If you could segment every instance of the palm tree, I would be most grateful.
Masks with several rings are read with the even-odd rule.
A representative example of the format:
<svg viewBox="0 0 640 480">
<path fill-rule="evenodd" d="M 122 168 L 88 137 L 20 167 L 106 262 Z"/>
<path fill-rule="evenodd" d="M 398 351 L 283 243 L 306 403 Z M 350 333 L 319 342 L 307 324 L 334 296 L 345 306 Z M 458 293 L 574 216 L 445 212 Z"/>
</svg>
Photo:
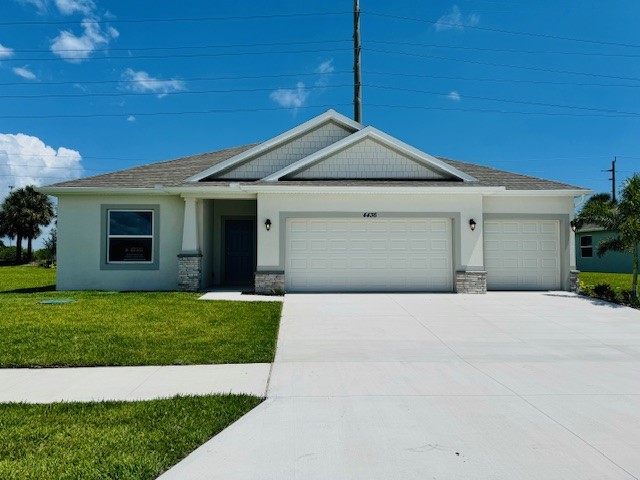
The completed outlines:
<svg viewBox="0 0 640 480">
<path fill-rule="evenodd" d="M 621 191 L 620 200 L 614 202 L 609 194 L 603 193 L 592 196 L 585 204 L 577 217 L 577 226 L 587 223 L 595 224 L 607 230 L 616 231 L 617 235 L 601 242 L 598 247 L 597 254 L 600 257 L 608 251 L 627 252 L 632 255 L 633 261 L 632 299 L 638 300 L 638 276 L 639 264 L 638 255 L 640 248 L 640 174 L 635 174 L 626 180 Z"/>
<path fill-rule="evenodd" d="M 20 262 L 22 258 L 22 240 L 27 238 L 27 260 L 31 260 L 32 248 L 32 240 L 38 237 L 41 232 L 40 227 L 49 225 L 54 215 L 53 205 L 47 196 L 35 190 L 32 185 L 12 191 L 5 199 L 0 210 L 0 231 L 6 235 L 16 238 L 16 262 Z"/>
</svg>

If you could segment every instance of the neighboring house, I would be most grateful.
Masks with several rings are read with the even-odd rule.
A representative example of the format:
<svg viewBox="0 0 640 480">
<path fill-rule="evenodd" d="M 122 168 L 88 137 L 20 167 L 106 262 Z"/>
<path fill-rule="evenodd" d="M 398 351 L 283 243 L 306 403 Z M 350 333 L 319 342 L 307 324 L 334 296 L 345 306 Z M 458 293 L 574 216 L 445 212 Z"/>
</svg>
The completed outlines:
<svg viewBox="0 0 640 480">
<path fill-rule="evenodd" d="M 364 126 L 331 110 L 265 142 L 137 167 L 113 173 L 55 184 L 40 190 L 58 197 L 57 289 L 152 290 L 194 290 L 218 286 L 254 284 L 258 292 L 289 291 L 433 291 L 470 293 L 491 290 L 569 290 L 576 280 L 574 238 L 570 228 L 576 197 L 590 192 L 578 187 L 428 155 L 374 128 Z"/>
<path fill-rule="evenodd" d="M 604 240 L 615 236 L 615 232 L 610 231 L 594 225 L 585 225 L 575 233 L 576 241 L 576 262 L 578 271 L 593 272 L 620 273 L 632 273 L 633 262 L 631 253 L 609 251 L 599 258 L 597 252 L 599 244 Z"/>
</svg>

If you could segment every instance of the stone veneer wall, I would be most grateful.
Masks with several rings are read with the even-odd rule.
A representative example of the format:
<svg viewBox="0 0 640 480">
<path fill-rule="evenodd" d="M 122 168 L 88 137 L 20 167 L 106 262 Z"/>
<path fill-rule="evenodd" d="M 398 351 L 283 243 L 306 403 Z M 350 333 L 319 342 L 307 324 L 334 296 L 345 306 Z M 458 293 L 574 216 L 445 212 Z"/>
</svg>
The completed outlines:
<svg viewBox="0 0 640 480">
<path fill-rule="evenodd" d="M 570 291 L 574 293 L 578 293 L 579 289 L 579 277 L 580 271 L 576 270 L 571 270 L 570 272 L 569 281 L 569 285 Z"/>
<path fill-rule="evenodd" d="M 456 293 L 473 294 L 484 294 L 487 292 L 486 275 L 486 271 L 458 271 L 456 274 Z"/>
<path fill-rule="evenodd" d="M 202 267 L 202 254 L 178 254 L 178 289 L 181 291 L 196 291 L 200 290 L 201 284 L 200 286 Z"/>
<path fill-rule="evenodd" d="M 280 294 L 284 293 L 284 287 L 285 283 L 284 272 L 255 272 L 255 294 Z"/>
</svg>

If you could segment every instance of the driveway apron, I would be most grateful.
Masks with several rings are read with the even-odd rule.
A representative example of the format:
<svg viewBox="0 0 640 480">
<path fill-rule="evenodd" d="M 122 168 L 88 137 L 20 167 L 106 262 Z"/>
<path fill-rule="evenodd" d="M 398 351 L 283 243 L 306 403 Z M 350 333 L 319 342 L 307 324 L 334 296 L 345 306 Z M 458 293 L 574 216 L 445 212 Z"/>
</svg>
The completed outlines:
<svg viewBox="0 0 640 480">
<path fill-rule="evenodd" d="M 163 479 L 553 479 L 631 479 L 640 477 L 640 312 L 560 292 L 505 293 L 481 295 L 421 294 L 288 294 L 285 299 L 275 363 L 272 368 L 266 401 L 163 475 Z"/>
</svg>

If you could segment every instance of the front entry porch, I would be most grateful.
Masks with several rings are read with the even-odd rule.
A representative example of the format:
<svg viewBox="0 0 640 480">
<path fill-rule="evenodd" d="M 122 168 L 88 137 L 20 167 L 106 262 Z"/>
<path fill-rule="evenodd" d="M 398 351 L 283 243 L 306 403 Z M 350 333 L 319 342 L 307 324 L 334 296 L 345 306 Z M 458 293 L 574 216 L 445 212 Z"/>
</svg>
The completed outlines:
<svg viewBox="0 0 640 480">
<path fill-rule="evenodd" d="M 183 249 L 179 255 L 178 288 L 184 291 L 195 291 L 212 288 L 229 287 L 253 289 L 257 255 L 257 237 L 256 222 L 257 204 L 255 198 L 239 199 L 211 199 L 185 198 L 185 212 L 183 236 Z"/>
</svg>

